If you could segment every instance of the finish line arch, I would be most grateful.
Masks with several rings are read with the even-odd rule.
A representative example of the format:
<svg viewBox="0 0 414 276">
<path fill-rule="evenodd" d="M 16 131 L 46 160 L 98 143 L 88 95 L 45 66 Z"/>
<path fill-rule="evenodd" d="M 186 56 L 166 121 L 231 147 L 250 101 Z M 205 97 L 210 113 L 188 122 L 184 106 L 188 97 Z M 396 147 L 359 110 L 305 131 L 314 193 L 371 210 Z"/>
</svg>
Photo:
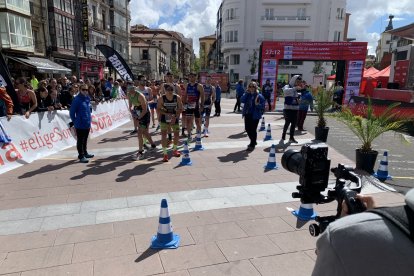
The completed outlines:
<svg viewBox="0 0 414 276">
<path fill-rule="evenodd" d="M 350 97 L 352 91 L 354 96 L 358 96 L 360 91 L 360 86 L 365 65 L 365 61 L 367 53 L 367 42 L 310 42 L 288 41 L 263 41 L 260 46 L 259 61 L 259 80 L 261 88 L 268 78 L 273 84 L 273 92 L 271 99 L 273 104 L 272 109 L 275 109 L 276 100 L 277 84 L 278 66 L 280 60 L 320 61 L 345 61 L 345 74 L 343 82 L 345 93 L 344 101 L 346 102 Z"/>
</svg>

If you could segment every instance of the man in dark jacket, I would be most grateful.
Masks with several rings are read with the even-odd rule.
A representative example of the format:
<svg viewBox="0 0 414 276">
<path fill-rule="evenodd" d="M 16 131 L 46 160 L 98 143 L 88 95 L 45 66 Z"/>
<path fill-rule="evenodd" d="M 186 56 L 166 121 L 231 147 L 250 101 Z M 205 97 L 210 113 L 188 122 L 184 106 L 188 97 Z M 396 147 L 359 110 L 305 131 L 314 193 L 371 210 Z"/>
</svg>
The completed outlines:
<svg viewBox="0 0 414 276">
<path fill-rule="evenodd" d="M 74 98 L 71 106 L 70 107 L 70 116 L 75 128 L 77 137 L 77 143 L 78 157 L 81 163 L 87 163 L 89 162 L 88 158 L 93 158 L 95 155 L 87 153 L 87 141 L 91 126 L 91 111 L 90 98 L 88 92 L 88 85 L 84 84 L 81 87 L 80 93 Z"/>
<path fill-rule="evenodd" d="M 254 150 L 257 143 L 257 129 L 259 121 L 262 116 L 264 112 L 265 104 L 265 100 L 263 96 L 256 91 L 258 87 L 256 82 L 251 82 L 248 86 L 247 90 L 239 100 L 244 104 L 243 110 L 243 114 L 245 125 L 245 129 L 250 139 L 250 143 L 247 148 L 247 151 L 250 152 Z"/>
<path fill-rule="evenodd" d="M 234 107 L 234 112 L 236 112 L 236 108 L 239 113 L 241 110 L 241 104 L 240 100 L 245 91 L 244 87 L 243 86 L 243 80 L 239 80 L 239 81 L 236 86 L 236 103 Z"/>
<path fill-rule="evenodd" d="M 263 95 L 265 99 L 268 104 L 269 108 L 268 110 L 271 111 L 271 95 L 273 92 L 273 86 L 271 84 L 269 79 L 267 79 L 265 84 L 263 85 L 262 90 L 262 95 Z"/>
</svg>

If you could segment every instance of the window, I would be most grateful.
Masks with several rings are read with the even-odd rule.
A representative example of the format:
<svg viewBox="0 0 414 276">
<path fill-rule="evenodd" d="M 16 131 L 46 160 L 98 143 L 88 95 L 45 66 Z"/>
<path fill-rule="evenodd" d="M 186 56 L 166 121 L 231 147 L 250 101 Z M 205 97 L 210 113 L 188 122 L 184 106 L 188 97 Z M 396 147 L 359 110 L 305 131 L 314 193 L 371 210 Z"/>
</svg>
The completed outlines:
<svg viewBox="0 0 414 276">
<path fill-rule="evenodd" d="M 104 10 L 102 10 L 102 19 L 103 29 L 105 30 L 109 29 L 107 28 L 106 15 L 106 11 Z"/>
<path fill-rule="evenodd" d="M 26 48 L 28 47 L 33 48 L 33 41 L 32 36 L 31 23 L 29 19 L 21 17 L 16 15 L 10 14 L 8 14 L 9 28 L 10 35 L 11 47 L 19 47 Z"/>
<path fill-rule="evenodd" d="M 7 4 L 8 5 L 13 6 L 17 8 L 25 11 L 30 12 L 30 5 L 28 0 L 6 0 Z"/>
<path fill-rule="evenodd" d="M 142 51 L 142 59 L 144 60 L 148 60 L 149 58 L 149 56 L 148 49 L 146 49 Z"/>
<path fill-rule="evenodd" d="M 237 65 L 240 64 L 240 55 L 238 54 L 234 55 L 231 55 L 231 63 L 229 64 L 233 65 Z"/>
<path fill-rule="evenodd" d="M 340 41 L 341 37 L 341 32 L 337 31 L 335 31 L 334 34 L 334 41 Z"/>
<path fill-rule="evenodd" d="M 238 31 L 227 31 L 225 34 L 225 42 L 238 42 Z"/>
<path fill-rule="evenodd" d="M 97 10 L 95 5 L 92 5 L 92 12 L 93 22 L 96 22 L 97 20 Z"/>
<path fill-rule="evenodd" d="M 297 10 L 297 17 L 300 19 L 305 19 L 306 15 L 306 8 L 300 8 L 298 9 Z"/>
<path fill-rule="evenodd" d="M 72 50 L 74 49 L 73 28 L 73 23 L 72 19 L 66 17 L 56 13 L 55 22 L 57 44 L 57 48 L 62 48 Z"/>
<path fill-rule="evenodd" d="M 265 11 L 265 19 L 268 20 L 274 20 L 274 9 L 272 8 L 266 8 Z"/>
<path fill-rule="evenodd" d="M 337 8 L 337 14 L 336 18 L 339 19 L 343 19 L 344 17 L 344 11 L 343 7 L 341 10 L 341 8 Z"/>
<path fill-rule="evenodd" d="M 239 18 L 237 16 L 237 10 L 239 9 L 235 8 L 231 8 L 227 10 L 226 11 L 226 20 L 231 20 Z"/>
</svg>

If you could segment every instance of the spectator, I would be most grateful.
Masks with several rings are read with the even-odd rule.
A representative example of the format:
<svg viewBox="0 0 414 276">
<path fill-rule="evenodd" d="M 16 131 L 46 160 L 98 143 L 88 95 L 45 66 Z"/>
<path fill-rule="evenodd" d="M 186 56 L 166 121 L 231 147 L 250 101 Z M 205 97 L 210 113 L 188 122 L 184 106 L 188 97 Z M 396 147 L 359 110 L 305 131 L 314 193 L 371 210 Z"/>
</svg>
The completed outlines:
<svg viewBox="0 0 414 276">
<path fill-rule="evenodd" d="M 48 111 L 50 106 L 51 106 L 51 99 L 48 93 L 48 91 L 45 87 L 41 87 L 38 89 L 37 98 L 37 107 L 36 112 L 43 112 Z"/>
<path fill-rule="evenodd" d="M 284 128 L 283 126 L 282 140 L 286 140 L 286 133 L 290 124 L 290 134 L 289 143 L 298 143 L 294 138 L 294 133 L 297 121 L 298 109 L 299 109 L 298 96 L 297 90 L 303 89 L 302 83 L 302 79 L 300 75 L 294 75 L 291 79 L 288 86 L 287 84 L 283 89 L 285 98 L 284 107 L 283 111 L 285 120 Z"/>
<path fill-rule="evenodd" d="M 13 115 L 13 109 L 14 105 L 12 100 L 10 96 L 8 94 L 6 88 L 0 86 L 0 117 L 2 117 L 6 116 L 8 120 L 10 120 L 12 115 Z"/>
<path fill-rule="evenodd" d="M 110 96 L 111 96 L 111 99 L 117 99 L 122 98 L 123 93 L 118 82 L 119 81 L 115 81 L 113 84 L 113 85 Z"/>
<path fill-rule="evenodd" d="M 215 116 L 219 117 L 221 112 L 221 92 L 222 94 L 221 88 L 218 81 L 216 83 L 215 90 L 216 96 L 214 104 L 215 104 Z"/>
<path fill-rule="evenodd" d="M 62 92 L 59 90 L 57 80 L 54 78 L 53 77 L 50 81 L 49 86 L 48 84 L 47 89 L 50 93 L 51 90 L 56 89 L 58 93 Z"/>
<path fill-rule="evenodd" d="M 245 90 L 243 86 L 243 80 L 240 79 L 237 85 L 236 86 L 236 103 L 234 107 L 234 112 L 236 112 L 236 108 L 239 113 L 241 110 L 241 104 L 240 100 L 242 96 L 245 92 Z"/>
<path fill-rule="evenodd" d="M 305 81 L 303 81 L 304 85 L 304 88 L 298 91 L 299 92 L 301 93 L 299 107 L 297 124 L 299 132 L 300 131 L 305 131 L 303 127 L 307 114 L 309 107 L 311 108 L 311 111 L 313 111 L 313 99 L 312 95 L 306 87 L 305 85 L 306 85 Z"/>
<path fill-rule="evenodd" d="M 250 144 L 248 146 L 246 151 L 250 152 L 254 150 L 257 143 L 257 129 L 259 121 L 262 116 L 264 112 L 265 106 L 265 100 L 263 96 L 259 94 L 257 90 L 258 86 L 257 86 L 256 82 L 250 82 L 248 86 L 247 90 L 243 95 L 240 100 L 244 105 L 243 108 L 243 114 L 245 126 L 245 129 L 248 135 L 250 140 Z"/>
<path fill-rule="evenodd" d="M 340 110 L 342 105 L 344 93 L 344 89 L 341 82 L 339 80 L 335 89 L 333 96 L 333 109 L 336 110 Z"/>
<path fill-rule="evenodd" d="M 111 99 L 111 93 L 113 85 L 114 82 L 112 77 L 109 77 L 105 84 L 105 89 L 103 90 L 105 99 L 107 100 Z"/>
<path fill-rule="evenodd" d="M 75 96 L 77 95 L 78 91 L 78 85 L 76 84 L 71 87 L 68 94 L 62 95 L 61 99 L 61 103 L 63 108 L 70 108 L 70 107 Z"/>
<path fill-rule="evenodd" d="M 263 95 L 265 99 L 268 104 L 269 108 L 268 110 L 271 111 L 271 96 L 273 92 L 273 85 L 271 85 L 270 80 L 271 79 L 267 79 L 265 84 L 263 86 L 262 91 L 262 95 Z"/>
<path fill-rule="evenodd" d="M 17 81 L 17 88 L 16 93 L 18 97 L 19 103 L 20 105 L 21 115 L 23 115 L 27 118 L 29 118 L 31 114 L 37 107 L 37 100 L 36 95 L 33 90 L 28 89 L 26 80 L 23 78 L 19 78 Z"/>
<path fill-rule="evenodd" d="M 316 248 L 317 257 L 312 275 L 333 275 L 337 276 L 348 275 L 373 275 L 377 276 L 398 275 L 413 275 L 414 267 L 414 262 L 411 260 L 414 255 L 414 243 L 413 227 L 412 223 L 414 219 L 414 189 L 410 189 L 405 196 L 406 205 L 393 207 L 387 207 L 389 217 L 384 216 L 377 213 L 381 208 L 375 209 L 375 203 L 372 197 L 357 195 L 366 206 L 368 211 L 343 217 L 330 224 L 324 232 L 318 239 L 316 244 Z"/>
<path fill-rule="evenodd" d="M 39 82 L 35 75 L 32 75 L 31 81 L 30 82 L 33 90 L 37 90 L 38 88 L 38 84 Z"/>
<path fill-rule="evenodd" d="M 56 110 L 60 110 L 62 109 L 62 105 L 60 99 L 60 95 L 56 89 L 52 89 L 50 92 L 50 96 L 51 104 L 49 108 L 49 111 Z"/>
<path fill-rule="evenodd" d="M 84 163 L 89 163 L 89 158 L 93 158 L 95 156 L 93 154 L 89 154 L 87 150 L 87 141 L 90 130 L 91 124 L 91 112 L 90 99 L 88 93 L 88 85 L 83 84 L 80 91 L 79 95 L 75 97 L 72 104 L 70 108 L 70 116 L 75 128 L 77 137 L 77 146 L 78 156 L 79 162 Z"/>
</svg>

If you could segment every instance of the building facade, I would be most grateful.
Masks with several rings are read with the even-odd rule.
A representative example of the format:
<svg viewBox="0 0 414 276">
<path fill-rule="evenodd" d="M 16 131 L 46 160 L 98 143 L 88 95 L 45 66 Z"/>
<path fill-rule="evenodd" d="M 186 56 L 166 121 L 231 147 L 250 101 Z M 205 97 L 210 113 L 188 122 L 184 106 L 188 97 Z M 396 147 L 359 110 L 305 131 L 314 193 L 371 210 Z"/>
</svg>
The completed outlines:
<svg viewBox="0 0 414 276">
<path fill-rule="evenodd" d="M 199 52 L 200 62 L 200 69 L 203 70 L 207 70 L 211 69 L 210 67 L 212 61 L 213 63 L 213 67 L 212 69 L 214 69 L 214 61 L 210 60 L 209 55 L 212 49 L 215 45 L 216 39 L 216 35 L 214 34 L 215 35 L 211 35 L 199 38 L 199 42 L 200 48 Z"/>
<path fill-rule="evenodd" d="M 346 33 L 345 29 L 347 16 L 345 9 L 347 0 L 260 0 L 256 1 L 240 0 L 223 0 L 217 15 L 217 47 L 220 51 L 217 57 L 219 71 L 222 63 L 222 68 L 229 73 L 231 82 L 254 75 L 253 71 L 258 69 L 258 54 L 261 41 L 344 41 Z M 311 61 L 287 61 L 280 61 L 278 80 L 287 80 L 294 74 L 301 74 L 311 84 L 315 62 Z M 323 62 L 321 74 L 331 74 L 332 62 Z"/>
<path fill-rule="evenodd" d="M 171 71 L 175 76 L 182 77 L 188 74 L 194 61 L 193 44 L 191 39 L 185 38 L 180 32 L 167 31 L 163 29 L 151 29 L 143 25 L 136 25 L 131 27 L 131 42 L 132 62 L 131 66 L 135 72 L 140 72 L 148 77 L 155 79 L 162 79 L 164 75 L 167 71 Z"/>
</svg>

